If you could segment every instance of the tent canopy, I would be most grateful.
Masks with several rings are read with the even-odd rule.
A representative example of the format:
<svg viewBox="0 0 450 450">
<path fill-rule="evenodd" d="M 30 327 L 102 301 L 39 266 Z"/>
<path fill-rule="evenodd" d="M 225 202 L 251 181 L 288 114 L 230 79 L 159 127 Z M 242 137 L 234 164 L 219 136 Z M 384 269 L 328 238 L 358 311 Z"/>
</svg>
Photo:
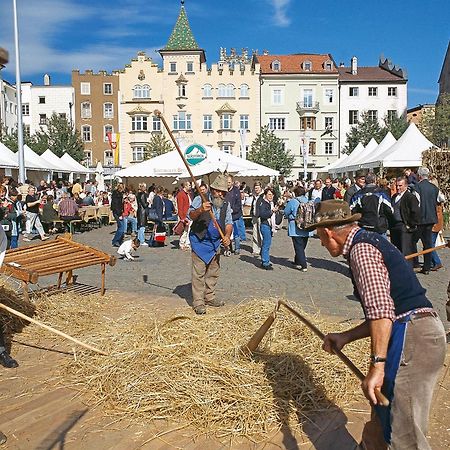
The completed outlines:
<svg viewBox="0 0 450 450">
<path fill-rule="evenodd" d="M 201 162 L 191 167 L 194 176 L 201 176 L 216 171 L 227 171 L 231 173 L 235 173 L 239 176 L 246 177 L 271 176 L 278 176 L 279 172 L 261 165 L 224 152 L 216 148 L 204 146 L 207 151 L 207 158 Z M 172 151 L 116 172 L 116 176 L 125 178 L 132 177 L 165 177 L 188 178 L 189 175 L 177 150 Z"/>
<path fill-rule="evenodd" d="M 362 143 L 358 143 L 358 144 L 350 154 L 346 155 L 339 164 L 336 164 L 331 170 L 331 172 L 336 173 L 345 171 L 345 167 L 347 166 L 349 161 L 350 162 L 356 159 L 365 151 L 365 147 Z"/>
<path fill-rule="evenodd" d="M 10 150 L 2 143 L 0 141 L 0 167 L 5 168 L 18 168 L 18 164 L 16 159 L 14 153 Z"/>
<path fill-rule="evenodd" d="M 61 160 L 67 167 L 72 172 L 82 174 L 92 173 L 96 172 L 82 165 L 67 153 L 65 153 L 61 156 Z"/>
<path fill-rule="evenodd" d="M 70 173 L 72 170 L 57 156 L 49 149 L 48 149 L 41 155 L 41 159 L 42 158 L 50 163 L 55 167 L 57 167 L 58 168 L 54 170 L 58 172 Z"/>
<path fill-rule="evenodd" d="M 390 131 L 388 132 L 378 146 L 368 155 L 362 158 L 356 162 L 359 164 L 359 168 L 371 168 L 375 167 L 374 162 L 378 160 L 378 157 L 394 144 L 397 142 L 397 141 Z"/>
</svg>

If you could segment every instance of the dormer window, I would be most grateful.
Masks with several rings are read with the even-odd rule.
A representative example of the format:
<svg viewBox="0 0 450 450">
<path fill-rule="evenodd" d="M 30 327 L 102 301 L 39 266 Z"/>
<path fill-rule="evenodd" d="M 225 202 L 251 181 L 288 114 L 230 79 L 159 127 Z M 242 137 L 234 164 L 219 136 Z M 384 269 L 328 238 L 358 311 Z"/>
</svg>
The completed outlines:
<svg viewBox="0 0 450 450">
<path fill-rule="evenodd" d="M 307 60 L 308 61 L 304 61 L 302 65 L 303 66 L 303 70 L 306 71 L 311 71 L 312 69 L 312 62 Z"/>
<path fill-rule="evenodd" d="M 333 62 L 330 60 L 326 60 L 328 61 L 325 61 L 324 65 L 324 69 L 327 71 L 332 71 L 333 69 Z"/>
<path fill-rule="evenodd" d="M 281 70 L 281 65 L 280 61 L 276 60 L 272 62 L 271 67 L 272 65 L 272 70 L 276 72 L 282 71 Z"/>
</svg>

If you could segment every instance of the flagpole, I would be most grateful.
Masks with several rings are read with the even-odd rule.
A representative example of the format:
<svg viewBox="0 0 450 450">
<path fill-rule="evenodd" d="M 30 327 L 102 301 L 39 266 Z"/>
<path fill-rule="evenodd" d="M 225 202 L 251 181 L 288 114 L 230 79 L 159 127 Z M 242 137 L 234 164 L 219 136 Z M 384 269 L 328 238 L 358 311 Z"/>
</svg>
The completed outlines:
<svg viewBox="0 0 450 450">
<path fill-rule="evenodd" d="M 18 144 L 18 158 L 19 172 L 18 181 L 23 184 L 25 181 L 26 176 L 25 172 L 24 155 L 23 130 L 22 111 L 21 86 L 20 69 L 19 44 L 17 9 L 16 0 L 13 0 L 14 29 L 15 45 L 15 54 L 16 76 L 16 88 L 17 110 L 17 122 Z"/>
</svg>

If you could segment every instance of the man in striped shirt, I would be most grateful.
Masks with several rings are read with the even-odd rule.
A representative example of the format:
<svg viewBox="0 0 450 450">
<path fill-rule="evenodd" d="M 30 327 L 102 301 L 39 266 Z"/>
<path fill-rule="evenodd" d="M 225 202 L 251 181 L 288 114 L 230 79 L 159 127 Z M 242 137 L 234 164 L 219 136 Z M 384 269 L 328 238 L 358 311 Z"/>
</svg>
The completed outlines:
<svg viewBox="0 0 450 450">
<path fill-rule="evenodd" d="M 309 229 L 316 229 L 323 246 L 335 257 L 342 255 L 348 260 L 355 294 L 362 306 L 365 316 L 365 322 L 343 333 L 332 333 L 325 336 L 323 349 L 333 354 L 333 349 L 342 349 L 347 343 L 370 336 L 371 344 L 370 367 L 362 386 L 363 392 L 375 407 L 381 429 L 378 434 L 383 436 L 385 445 L 392 449 L 430 449 L 426 438 L 428 417 L 434 387 L 445 357 L 446 348 L 444 327 L 429 301 L 412 268 L 397 249 L 379 234 L 362 229 L 357 224 L 361 214 L 352 214 L 347 203 L 336 199 L 320 202 L 316 209 L 315 222 Z M 379 388 L 390 401 L 389 407 L 379 406 L 374 392 Z M 362 448 L 384 448 L 378 444 L 374 444 L 374 435 L 367 439 L 367 434 L 363 434 Z"/>
</svg>

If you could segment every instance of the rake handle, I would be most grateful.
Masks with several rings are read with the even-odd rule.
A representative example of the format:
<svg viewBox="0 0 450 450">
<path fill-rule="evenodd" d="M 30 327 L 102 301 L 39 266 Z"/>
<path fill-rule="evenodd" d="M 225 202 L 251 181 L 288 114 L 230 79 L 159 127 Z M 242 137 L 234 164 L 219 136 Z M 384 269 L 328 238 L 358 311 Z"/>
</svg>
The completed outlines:
<svg viewBox="0 0 450 450">
<path fill-rule="evenodd" d="M 436 250 L 439 250 L 445 248 L 450 248 L 450 240 L 448 240 L 446 244 L 443 244 L 433 248 L 431 248 L 418 252 L 405 256 L 406 261 L 407 260 L 426 254 L 430 253 Z"/>
</svg>

